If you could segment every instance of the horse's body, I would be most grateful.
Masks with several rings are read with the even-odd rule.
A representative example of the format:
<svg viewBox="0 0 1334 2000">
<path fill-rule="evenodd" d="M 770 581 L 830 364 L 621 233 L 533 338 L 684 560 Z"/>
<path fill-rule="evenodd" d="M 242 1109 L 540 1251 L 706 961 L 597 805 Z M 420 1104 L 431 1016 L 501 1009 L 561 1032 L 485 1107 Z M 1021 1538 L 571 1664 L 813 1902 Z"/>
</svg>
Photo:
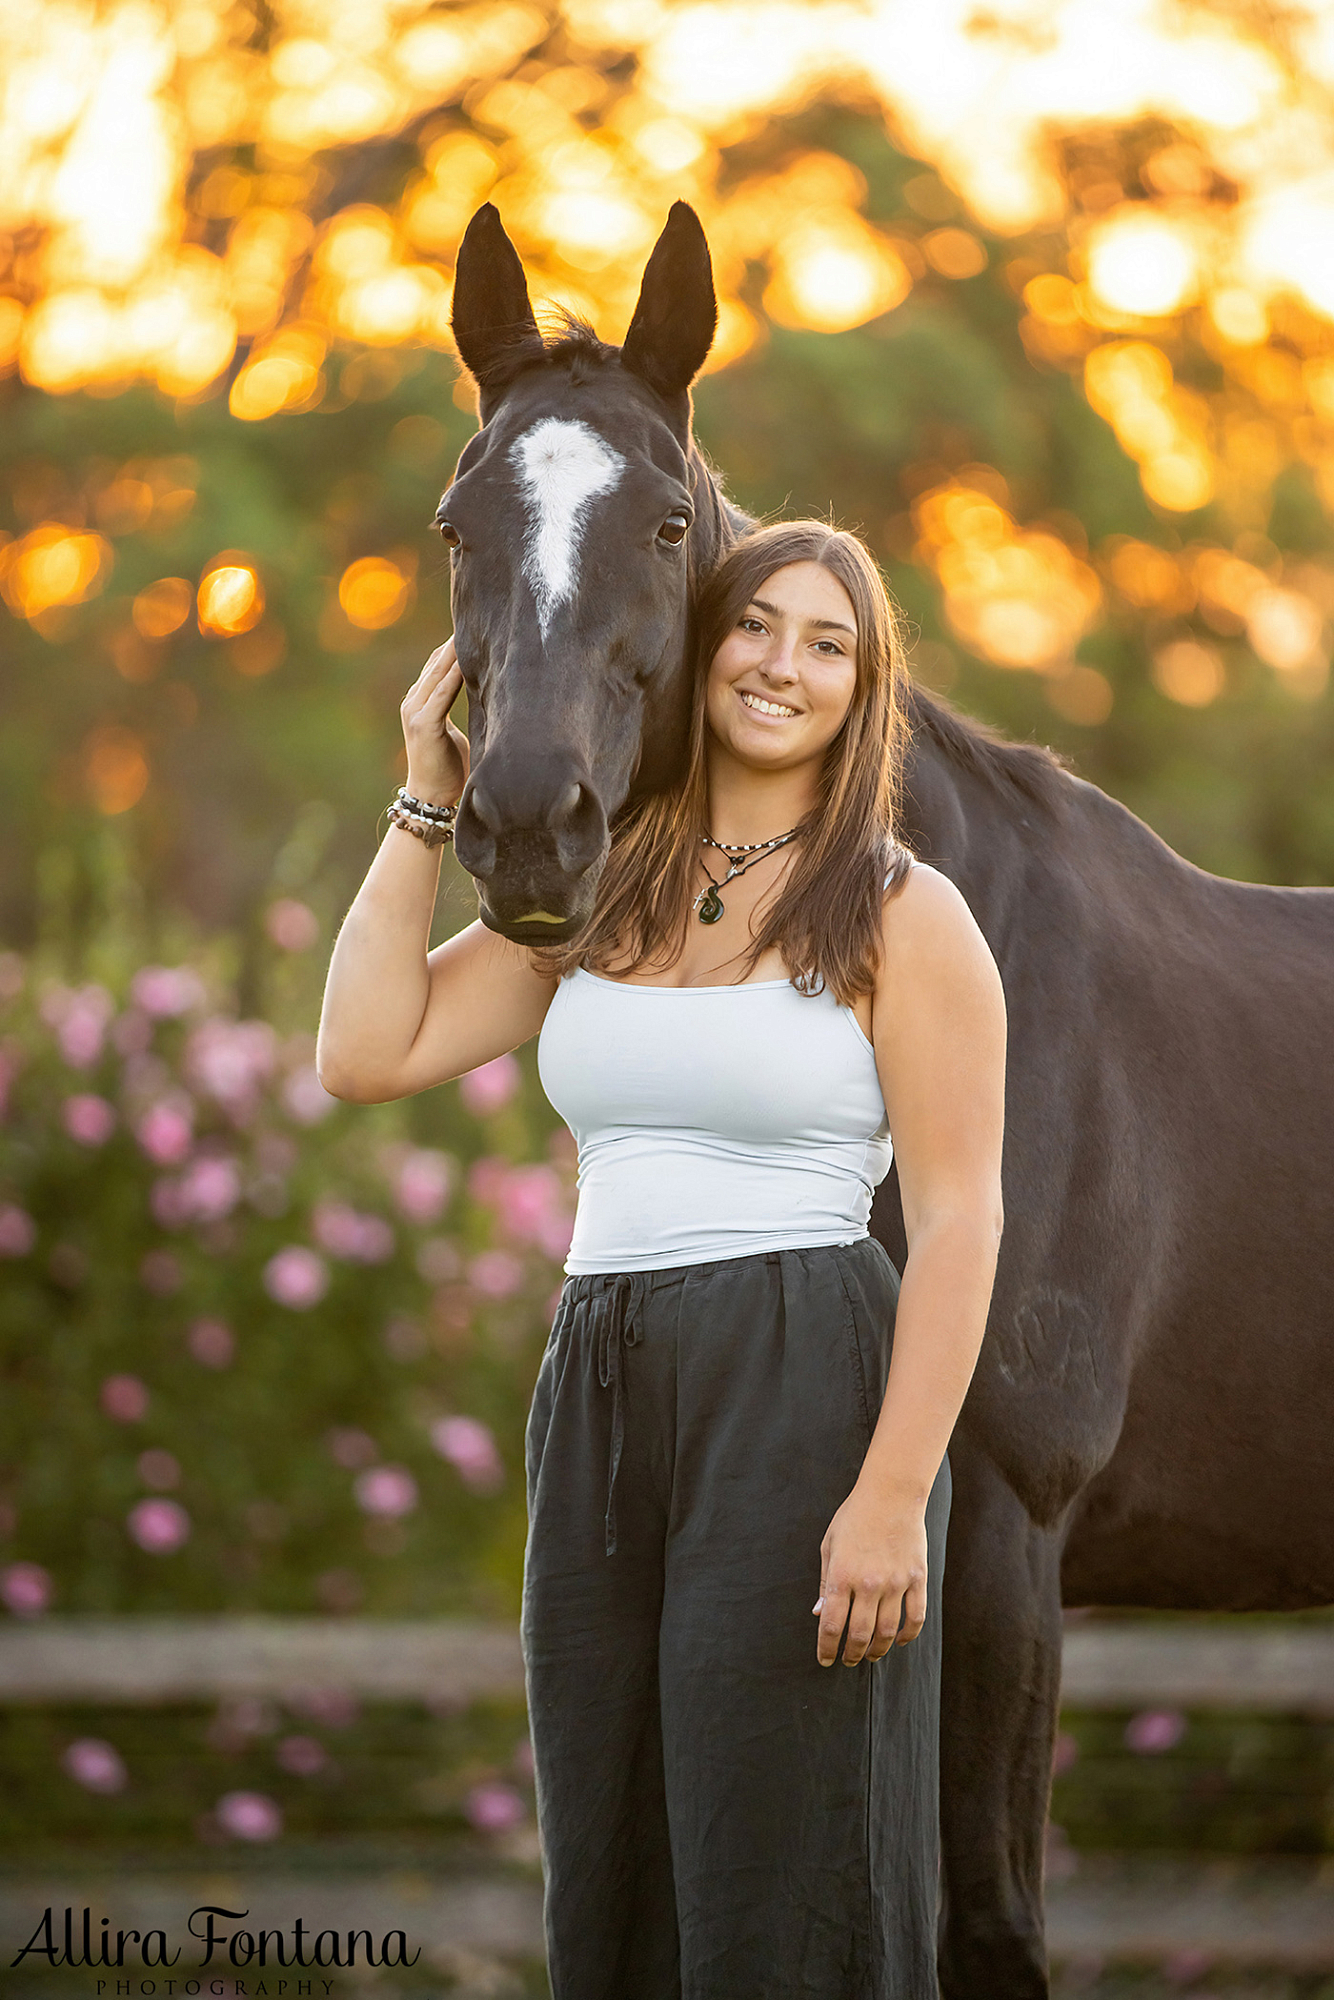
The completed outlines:
<svg viewBox="0 0 1334 2000">
<path fill-rule="evenodd" d="M 1212 878 L 1179 859 L 1130 813 L 1035 749 L 997 742 L 916 689 L 907 783 L 909 844 L 959 884 L 1002 969 L 1010 1021 L 1004 1237 L 982 1360 L 951 1444 L 954 1495 L 945 1578 L 942 1794 L 945 1906 L 940 1975 L 946 2000 L 1039 2000 L 1048 1992 L 1042 1931 L 1042 1848 L 1060 1677 L 1061 1604 L 1283 1609 L 1334 1602 L 1334 1485 L 1327 1476 L 1334 1397 L 1334 1068 L 1325 1051 L 1334 960 L 1334 892 L 1256 888 Z M 470 731 L 484 786 L 459 812 L 461 857 L 481 880 L 485 920 L 517 939 L 574 934 L 587 910 L 610 819 L 634 784 L 661 783 L 682 741 L 693 583 L 740 524 L 690 443 L 686 385 L 698 362 L 708 259 L 692 217 L 674 210 L 622 354 L 580 338 L 541 348 L 519 268 L 491 210 L 477 219 L 460 255 L 455 311 L 461 349 L 482 386 L 484 429 L 468 452 L 479 474 L 460 502 L 475 560 L 454 594 L 461 657 L 472 659 Z M 530 524 L 527 556 L 511 547 L 517 516 L 504 471 L 551 418 L 590 424 L 624 473 L 582 532 L 591 568 L 557 612 L 544 611 Z M 696 544 L 688 567 L 654 542 L 653 520 L 688 490 Z M 901 1265 L 905 1249 L 893 1178 L 878 1199 L 872 1226 Z M 571 479 L 602 477 L 577 440 Z"/>
<path fill-rule="evenodd" d="M 1328 1477 L 1334 1394 L 1334 1067 L 1327 1054 L 1334 961 L 1334 891 L 1266 888 L 1221 881 L 1181 860 L 1125 809 L 1029 749 L 994 743 L 920 696 L 908 780 L 911 842 L 964 892 L 1002 970 L 1010 1027 L 1004 1179 L 1006 1222 L 986 1341 L 951 1447 L 955 1494 L 946 1567 L 942 1795 L 946 1904 L 940 1976 L 949 2000 L 1042 1995 L 1041 1849 L 1059 1685 L 1062 1604 L 1285 1610 L 1334 1602 L 1334 1485 Z M 893 1182 L 878 1201 L 872 1225 L 898 1262 L 905 1249 Z"/>
</svg>

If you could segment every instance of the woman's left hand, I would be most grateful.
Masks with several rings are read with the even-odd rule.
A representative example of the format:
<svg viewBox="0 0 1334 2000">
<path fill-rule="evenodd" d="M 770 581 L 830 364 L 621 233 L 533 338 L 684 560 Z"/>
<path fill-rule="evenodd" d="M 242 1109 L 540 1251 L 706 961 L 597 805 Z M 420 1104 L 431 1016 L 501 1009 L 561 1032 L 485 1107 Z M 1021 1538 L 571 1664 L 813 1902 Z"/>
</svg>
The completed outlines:
<svg viewBox="0 0 1334 2000">
<path fill-rule="evenodd" d="M 858 1484 L 835 1514 L 821 1544 L 821 1595 L 813 1608 L 820 1620 L 817 1644 L 818 1663 L 827 1666 L 835 1662 L 845 1623 L 848 1629 L 842 1658 L 845 1665 L 881 1659 L 893 1644 L 907 1645 L 921 1633 L 926 1614 L 927 1548 L 924 1506 L 904 1505 Z"/>
</svg>

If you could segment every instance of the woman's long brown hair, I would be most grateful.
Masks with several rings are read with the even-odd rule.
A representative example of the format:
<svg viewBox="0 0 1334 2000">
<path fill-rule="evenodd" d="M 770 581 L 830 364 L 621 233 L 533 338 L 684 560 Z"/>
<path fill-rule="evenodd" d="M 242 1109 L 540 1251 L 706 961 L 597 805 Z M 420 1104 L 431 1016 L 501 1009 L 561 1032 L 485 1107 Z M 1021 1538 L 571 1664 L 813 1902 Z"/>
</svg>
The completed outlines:
<svg viewBox="0 0 1334 2000">
<path fill-rule="evenodd" d="M 903 647 L 899 621 L 872 556 L 857 536 L 812 520 L 760 526 L 733 546 L 704 586 L 697 614 L 698 648 L 688 769 L 679 787 L 628 806 L 618 817 L 589 925 L 570 946 L 545 949 L 535 957 L 545 972 L 663 969 L 676 961 L 687 937 L 701 836 L 707 830 L 706 691 L 710 663 L 768 577 L 792 563 L 817 562 L 845 587 L 857 617 L 856 683 L 848 714 L 825 755 L 815 803 L 802 821 L 793 865 L 744 956 L 740 977 L 748 978 L 763 953 L 776 947 L 799 991 L 828 987 L 845 1006 L 873 987 L 880 960 L 882 898 L 887 877 L 893 894 L 906 878 L 910 858 L 896 831 L 905 733 Z"/>
</svg>

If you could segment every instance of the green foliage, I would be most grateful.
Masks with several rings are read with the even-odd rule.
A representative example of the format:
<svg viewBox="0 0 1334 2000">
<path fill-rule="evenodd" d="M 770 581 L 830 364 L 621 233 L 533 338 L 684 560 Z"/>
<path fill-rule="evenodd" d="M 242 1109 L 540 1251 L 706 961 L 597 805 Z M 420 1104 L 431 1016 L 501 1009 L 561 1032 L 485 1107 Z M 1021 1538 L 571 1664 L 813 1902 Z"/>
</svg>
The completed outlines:
<svg viewBox="0 0 1334 2000">
<path fill-rule="evenodd" d="M 277 1851 L 293 1866 L 316 1849 L 322 1867 L 488 1863 L 505 1847 L 470 1823 L 469 1801 L 478 1786 L 503 1786 L 511 1793 L 516 1826 L 531 1810 L 531 1759 L 523 1706 L 480 1703 L 453 1714 L 411 1705 L 310 1704 L 296 1698 L 286 1705 L 250 1699 L 204 1708 L 178 1705 L 141 1710 L 96 1707 L 9 1710 L 0 1724 L 0 1847 L 34 1869 L 94 1869 L 111 1853 L 120 1869 L 170 1866 L 184 1847 L 203 1860 L 209 1848 L 229 1847 L 233 1861 L 246 1850 L 217 1818 L 217 1802 L 231 1792 L 250 1792 L 272 1801 L 281 1817 Z M 100 1793 L 79 1783 L 72 1744 L 107 1745 L 122 1764 L 114 1787 Z"/>
<path fill-rule="evenodd" d="M 0 479 L 9 505 L 0 527 L 18 536 L 45 519 L 97 528 L 111 544 L 115 563 L 102 593 L 31 624 L 0 610 L 0 918 L 12 939 L 36 936 L 39 857 L 55 849 L 77 879 L 93 868 L 101 815 L 86 783 L 91 731 L 127 729 L 144 745 L 152 776 L 146 795 L 125 814 L 128 871 L 140 889 L 149 925 L 187 914 L 209 931 L 251 924 L 279 848 L 305 805 L 322 800 L 330 809 L 327 862 L 345 906 L 373 852 L 377 816 L 401 774 L 398 705 L 429 651 L 448 634 L 447 565 L 429 522 L 471 422 L 452 400 L 454 368 L 438 354 L 382 357 L 378 374 L 359 373 L 361 400 L 258 425 L 231 419 L 222 400 L 175 407 L 143 391 L 109 400 L 43 397 L 13 382 L 0 384 Z M 145 642 L 132 625 L 132 599 L 151 582 L 174 575 L 193 585 L 210 561 L 228 549 L 251 556 L 269 601 L 264 630 L 283 651 L 280 664 L 257 675 L 241 640 L 203 636 L 192 617 L 170 638 Z M 418 579 L 414 606 L 386 632 L 358 631 L 337 615 L 336 582 L 352 560 L 393 550 Z M 165 489 L 147 520 L 108 505 L 107 490 L 118 480 Z"/>
<path fill-rule="evenodd" d="M 220 939 L 175 969 L 128 964 L 104 939 L 93 976 L 71 987 L 42 963 L 0 956 L 0 1061 L 9 1101 L 0 1136 L 0 1361 L 1 1565 L 10 1609 L 101 1611 L 181 1609 L 427 1613 L 466 1609 L 515 1612 L 524 1530 L 522 1431 L 572 1210 L 567 1154 L 536 1089 L 512 1057 L 423 1098 L 372 1108 L 339 1104 L 321 1092 L 312 1063 L 314 913 L 288 897 L 268 907 L 291 949 L 264 939 L 259 995 L 265 1018 L 237 1019 L 234 946 Z"/>
<path fill-rule="evenodd" d="M 1295 1716 L 1202 1712 L 1187 1716 L 1155 1711 L 1133 1716 L 1127 1713 L 1065 1714 L 1058 1746 L 1050 1816 L 1077 1851 L 1154 1849 L 1198 1852 L 1324 1854 L 1334 1849 L 1334 1725 Z"/>
</svg>

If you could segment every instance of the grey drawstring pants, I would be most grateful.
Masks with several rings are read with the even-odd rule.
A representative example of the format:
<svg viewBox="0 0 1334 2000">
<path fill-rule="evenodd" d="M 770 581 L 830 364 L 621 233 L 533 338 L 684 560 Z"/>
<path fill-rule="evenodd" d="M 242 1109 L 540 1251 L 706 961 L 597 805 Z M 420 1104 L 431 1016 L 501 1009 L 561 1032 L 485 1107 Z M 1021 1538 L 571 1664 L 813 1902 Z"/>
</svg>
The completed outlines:
<svg viewBox="0 0 1334 2000">
<path fill-rule="evenodd" d="M 820 1668 L 815 1655 L 821 1539 L 857 1478 L 884 1393 L 899 1278 L 882 1247 L 870 1238 L 844 1246 L 779 1251 L 676 1269 L 567 1278 L 537 1379 L 526 1437 L 529 1516 L 522 1626 L 545 1870 L 548 1971 L 556 2000 L 937 2000 L 938 1754 L 941 1584 L 950 1487 L 946 1460 L 928 1501 L 928 1616 L 920 1638 L 875 1663 Z"/>
</svg>

